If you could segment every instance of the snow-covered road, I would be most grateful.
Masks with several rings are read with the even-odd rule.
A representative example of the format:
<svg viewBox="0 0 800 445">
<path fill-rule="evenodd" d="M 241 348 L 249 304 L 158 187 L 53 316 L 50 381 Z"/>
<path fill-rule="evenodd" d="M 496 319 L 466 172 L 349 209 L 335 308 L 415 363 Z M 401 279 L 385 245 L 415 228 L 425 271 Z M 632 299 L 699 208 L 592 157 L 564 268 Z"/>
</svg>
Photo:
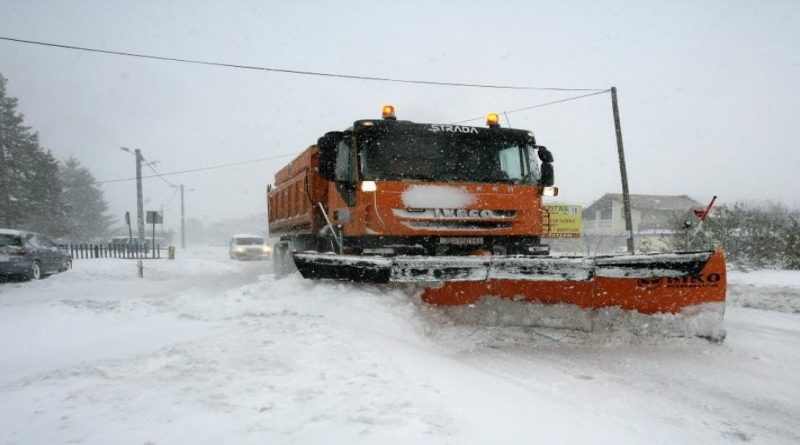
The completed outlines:
<svg viewBox="0 0 800 445">
<path fill-rule="evenodd" d="M 583 443 L 800 443 L 800 274 L 787 272 L 732 273 L 726 342 L 719 346 L 697 339 L 644 338 L 616 333 L 588 333 L 549 329 L 474 326 L 455 323 L 439 310 L 420 303 L 413 288 L 309 282 L 294 276 L 275 280 L 265 263 L 229 261 L 221 249 L 197 249 L 168 262 L 146 263 L 145 279 L 137 279 L 133 263 L 120 260 L 76 261 L 74 270 L 39 282 L 0 284 L 0 444 L 107 443 Z"/>
</svg>

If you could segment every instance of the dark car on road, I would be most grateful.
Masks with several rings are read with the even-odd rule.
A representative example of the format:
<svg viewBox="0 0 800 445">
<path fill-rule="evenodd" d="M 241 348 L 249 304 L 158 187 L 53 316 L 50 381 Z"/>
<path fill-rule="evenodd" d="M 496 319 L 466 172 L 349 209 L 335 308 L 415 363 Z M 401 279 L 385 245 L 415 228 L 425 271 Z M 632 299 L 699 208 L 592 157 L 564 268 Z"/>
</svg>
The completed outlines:
<svg viewBox="0 0 800 445">
<path fill-rule="evenodd" d="M 40 279 L 45 276 L 70 269 L 72 264 L 72 258 L 68 253 L 62 250 L 52 241 L 45 236 L 37 233 L 4 229 L 0 229 L 0 276 L 20 276 L 29 279 Z"/>
</svg>

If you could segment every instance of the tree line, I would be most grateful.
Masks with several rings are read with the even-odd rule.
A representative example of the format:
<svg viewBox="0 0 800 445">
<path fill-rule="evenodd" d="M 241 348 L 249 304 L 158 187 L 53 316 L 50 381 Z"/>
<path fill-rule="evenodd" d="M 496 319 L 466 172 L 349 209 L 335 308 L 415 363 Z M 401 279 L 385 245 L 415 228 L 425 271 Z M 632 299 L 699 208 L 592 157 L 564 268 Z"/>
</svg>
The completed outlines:
<svg viewBox="0 0 800 445">
<path fill-rule="evenodd" d="M 24 116 L 17 110 L 18 98 L 8 96 L 6 89 L 7 80 L 0 74 L 0 228 L 41 232 L 51 237 L 79 241 L 86 241 L 105 238 L 110 231 L 112 219 L 108 212 L 108 203 L 90 171 L 72 157 L 62 163 L 40 144 L 38 134 L 24 123 Z"/>
</svg>

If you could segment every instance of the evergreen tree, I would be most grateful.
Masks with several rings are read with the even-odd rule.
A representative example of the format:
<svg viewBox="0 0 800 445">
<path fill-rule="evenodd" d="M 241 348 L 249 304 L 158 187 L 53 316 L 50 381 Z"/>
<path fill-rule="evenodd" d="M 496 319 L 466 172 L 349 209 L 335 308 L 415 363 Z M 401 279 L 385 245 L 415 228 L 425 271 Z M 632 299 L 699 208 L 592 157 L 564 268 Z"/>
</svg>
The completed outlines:
<svg viewBox="0 0 800 445">
<path fill-rule="evenodd" d="M 63 236 L 66 232 L 63 221 L 66 214 L 61 194 L 62 189 L 58 175 L 58 162 L 49 151 L 45 151 L 39 144 L 38 135 L 23 124 L 24 118 L 17 110 L 17 99 L 6 95 L 6 79 L 0 74 L 0 227 L 22 229 L 43 232 L 52 236 Z"/>
<path fill-rule="evenodd" d="M 59 174 L 63 189 L 63 198 L 66 208 L 66 217 L 65 224 L 69 237 L 74 241 L 91 241 L 105 238 L 109 233 L 113 218 L 107 214 L 108 205 L 104 198 L 102 190 L 96 185 L 93 175 L 74 158 L 69 158 L 62 167 Z"/>
<path fill-rule="evenodd" d="M 0 227 L 14 227 L 21 223 L 22 217 L 22 211 L 19 200 L 22 195 L 20 188 L 22 177 L 20 164 L 24 164 L 22 153 L 29 152 L 22 147 L 31 143 L 33 136 L 28 128 L 22 125 L 22 116 L 16 112 L 17 102 L 16 98 L 6 97 L 6 79 L 0 74 Z"/>
</svg>

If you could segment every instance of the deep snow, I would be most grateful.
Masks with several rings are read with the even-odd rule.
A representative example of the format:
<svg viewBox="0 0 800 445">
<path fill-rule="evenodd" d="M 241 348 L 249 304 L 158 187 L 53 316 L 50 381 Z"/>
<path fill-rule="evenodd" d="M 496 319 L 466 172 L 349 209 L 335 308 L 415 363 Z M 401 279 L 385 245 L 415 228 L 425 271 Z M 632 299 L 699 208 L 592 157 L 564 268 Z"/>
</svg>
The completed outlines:
<svg viewBox="0 0 800 445">
<path fill-rule="evenodd" d="M 699 339 L 649 337 L 615 332 L 585 332 L 538 328 L 483 326 L 456 323 L 443 310 L 421 304 L 413 287 L 360 285 L 303 281 L 297 275 L 275 280 L 267 263 L 228 261 L 225 249 L 206 248 L 179 253 L 177 261 L 145 262 L 145 279 L 136 278 L 134 262 L 123 260 L 77 260 L 72 271 L 37 282 L 0 284 L 0 444 L 65 443 L 527 443 L 800 443 L 800 273 L 761 271 L 749 274 L 731 272 L 725 343 L 718 346 Z"/>
</svg>

